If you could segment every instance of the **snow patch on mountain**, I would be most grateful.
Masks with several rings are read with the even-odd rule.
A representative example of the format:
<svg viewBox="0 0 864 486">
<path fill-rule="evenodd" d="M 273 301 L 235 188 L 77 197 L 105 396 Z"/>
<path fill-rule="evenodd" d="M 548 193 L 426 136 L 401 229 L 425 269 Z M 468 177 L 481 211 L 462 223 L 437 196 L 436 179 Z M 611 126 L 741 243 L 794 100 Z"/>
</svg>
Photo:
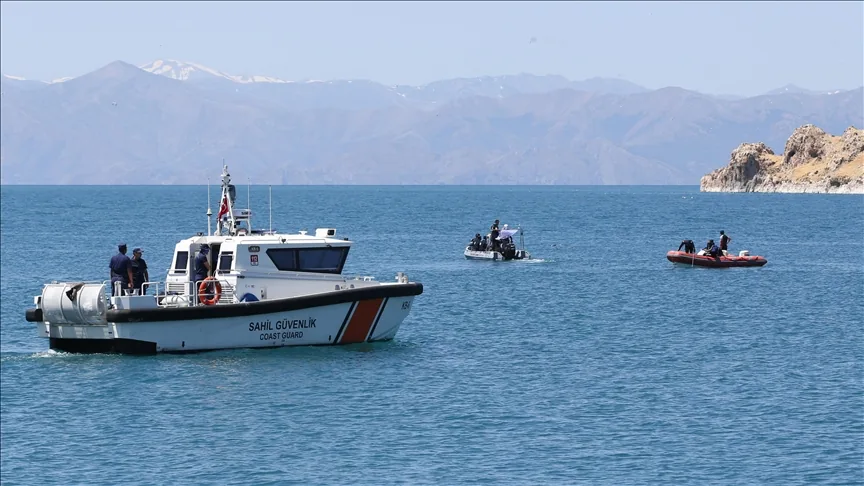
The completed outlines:
<svg viewBox="0 0 864 486">
<path fill-rule="evenodd" d="M 138 67 L 141 69 L 151 73 L 165 76 L 174 79 L 182 81 L 195 80 L 201 80 L 214 77 L 224 79 L 232 82 L 244 84 L 257 83 L 289 83 L 291 82 L 274 77 L 257 75 L 247 76 L 237 75 L 233 75 L 204 66 L 200 64 L 189 62 L 167 59 L 169 60 L 157 60 Z"/>
</svg>

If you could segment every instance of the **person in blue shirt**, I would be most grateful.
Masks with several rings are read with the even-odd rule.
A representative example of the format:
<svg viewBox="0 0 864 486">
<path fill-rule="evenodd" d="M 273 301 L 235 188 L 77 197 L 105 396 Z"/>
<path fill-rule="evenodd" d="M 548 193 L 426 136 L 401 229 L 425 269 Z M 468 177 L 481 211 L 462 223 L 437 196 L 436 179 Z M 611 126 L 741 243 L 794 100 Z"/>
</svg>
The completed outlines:
<svg viewBox="0 0 864 486">
<path fill-rule="evenodd" d="M 195 273 L 193 278 L 194 286 L 194 291 L 198 293 L 198 286 L 201 285 L 201 281 L 206 279 L 209 275 L 210 266 L 207 257 L 210 250 L 209 245 L 204 244 L 200 247 L 199 252 L 196 256 L 195 261 Z M 201 293 L 208 298 L 212 298 L 212 284 L 207 286 L 207 290 Z"/>
<path fill-rule="evenodd" d="M 206 244 L 201 246 L 198 254 L 195 259 L 195 267 L 194 282 L 200 285 L 200 281 L 205 279 L 209 276 L 210 266 L 207 257 L 210 250 L 209 245 Z"/>
<path fill-rule="evenodd" d="M 131 289 L 133 286 L 133 276 L 130 258 L 126 255 L 127 247 L 125 243 L 118 244 L 118 254 L 112 257 L 109 263 L 112 297 L 115 295 L 115 288 L 116 282 L 120 282 L 123 289 Z"/>
<path fill-rule="evenodd" d="M 722 254 L 719 247 L 715 243 L 713 239 L 710 239 L 707 244 L 705 250 L 711 257 L 719 258 Z"/>
</svg>

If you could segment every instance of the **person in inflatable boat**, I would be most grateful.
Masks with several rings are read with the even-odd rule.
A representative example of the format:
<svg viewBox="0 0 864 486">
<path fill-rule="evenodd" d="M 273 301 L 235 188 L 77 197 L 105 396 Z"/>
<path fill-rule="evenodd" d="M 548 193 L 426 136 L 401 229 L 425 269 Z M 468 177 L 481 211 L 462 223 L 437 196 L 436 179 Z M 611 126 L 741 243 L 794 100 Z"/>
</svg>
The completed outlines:
<svg viewBox="0 0 864 486">
<path fill-rule="evenodd" d="M 707 254 L 718 259 L 722 254 L 719 247 L 715 243 L 713 239 L 709 239 L 704 250 Z"/>
<path fill-rule="evenodd" d="M 687 253 L 695 253 L 695 245 L 693 241 L 691 240 L 682 240 L 681 244 L 679 246 L 677 251 L 679 251 L 680 252 L 684 247 L 684 252 Z"/>
</svg>

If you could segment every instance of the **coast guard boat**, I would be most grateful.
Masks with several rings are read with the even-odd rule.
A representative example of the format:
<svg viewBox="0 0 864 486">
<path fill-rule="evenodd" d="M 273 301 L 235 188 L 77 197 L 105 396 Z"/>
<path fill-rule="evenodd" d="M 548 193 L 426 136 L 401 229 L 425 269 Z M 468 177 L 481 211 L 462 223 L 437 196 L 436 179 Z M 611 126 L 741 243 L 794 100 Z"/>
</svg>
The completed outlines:
<svg viewBox="0 0 864 486">
<path fill-rule="evenodd" d="M 477 241 L 473 241 L 464 249 L 464 255 L 467 259 L 480 260 L 505 261 L 514 260 L 528 260 L 532 259 L 530 253 L 524 249 L 524 233 L 520 227 L 513 229 L 507 229 L 505 224 L 505 229 L 499 230 L 499 235 L 496 239 L 499 246 L 493 250 L 491 246 L 491 234 L 486 237 L 483 242 Z M 517 234 L 520 236 L 520 249 L 513 242 L 512 237 Z M 490 246 L 485 246 L 486 241 L 490 241 Z"/>
<path fill-rule="evenodd" d="M 234 209 L 236 191 L 225 165 L 223 169 L 221 203 L 216 230 L 209 235 L 211 211 L 208 207 L 208 235 L 199 234 L 176 243 L 171 266 L 164 282 L 145 282 L 143 296 L 137 289 L 124 296 L 119 281 L 112 293 L 111 282 L 50 282 L 34 298 L 35 307 L 26 310 L 26 320 L 35 323 L 40 337 L 47 338 L 51 349 L 69 352 L 115 352 L 133 354 L 198 351 L 232 348 L 254 348 L 305 345 L 331 345 L 391 340 L 408 314 L 415 297 L 423 292 L 422 283 L 410 282 L 404 273 L 398 272 L 394 282 L 380 282 L 371 277 L 346 277 L 341 273 L 352 243 L 346 238 L 338 239 L 334 228 L 318 228 L 315 233 L 283 234 L 270 230 L 253 230 L 247 226 L 251 217 L 250 209 Z M 211 250 L 207 256 L 212 271 L 206 279 L 193 282 L 196 253 L 207 244 Z"/>
</svg>

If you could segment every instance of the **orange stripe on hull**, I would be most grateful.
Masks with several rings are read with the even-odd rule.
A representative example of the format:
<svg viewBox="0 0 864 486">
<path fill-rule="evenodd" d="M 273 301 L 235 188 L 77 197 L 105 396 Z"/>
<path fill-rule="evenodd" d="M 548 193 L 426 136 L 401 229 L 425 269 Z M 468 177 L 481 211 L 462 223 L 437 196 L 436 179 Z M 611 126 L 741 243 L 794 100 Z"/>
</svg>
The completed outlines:
<svg viewBox="0 0 864 486">
<path fill-rule="evenodd" d="M 366 338 L 383 302 L 384 298 L 377 298 L 379 299 L 367 300 L 359 302 L 355 311 L 340 341 L 340 344 L 359 343 L 365 341 Z"/>
</svg>

